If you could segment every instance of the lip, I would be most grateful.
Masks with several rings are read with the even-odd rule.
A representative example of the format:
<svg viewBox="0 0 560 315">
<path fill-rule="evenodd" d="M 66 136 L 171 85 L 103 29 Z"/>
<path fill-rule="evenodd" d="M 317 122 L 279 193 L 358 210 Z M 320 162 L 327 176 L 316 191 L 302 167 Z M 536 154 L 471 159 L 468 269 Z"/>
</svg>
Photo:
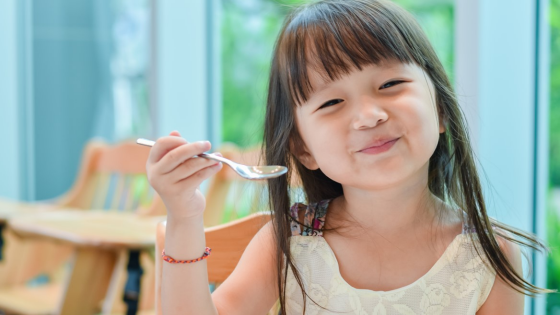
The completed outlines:
<svg viewBox="0 0 560 315">
<path fill-rule="evenodd" d="M 358 152 L 370 154 L 376 154 L 384 152 L 389 150 L 400 138 L 392 138 L 394 139 L 386 140 L 376 141 L 376 143 L 369 145 L 366 148 L 359 151 Z"/>
</svg>

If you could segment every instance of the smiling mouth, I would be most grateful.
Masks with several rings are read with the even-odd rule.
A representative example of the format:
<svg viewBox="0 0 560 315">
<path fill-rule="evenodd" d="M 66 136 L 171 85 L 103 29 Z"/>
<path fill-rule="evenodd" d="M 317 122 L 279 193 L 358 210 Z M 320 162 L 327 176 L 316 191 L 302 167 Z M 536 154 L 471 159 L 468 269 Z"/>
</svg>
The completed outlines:
<svg viewBox="0 0 560 315">
<path fill-rule="evenodd" d="M 368 147 L 357 152 L 363 153 L 370 154 L 376 154 L 384 152 L 389 150 L 400 138 L 395 138 L 397 139 L 390 140 L 381 145 Z"/>
</svg>

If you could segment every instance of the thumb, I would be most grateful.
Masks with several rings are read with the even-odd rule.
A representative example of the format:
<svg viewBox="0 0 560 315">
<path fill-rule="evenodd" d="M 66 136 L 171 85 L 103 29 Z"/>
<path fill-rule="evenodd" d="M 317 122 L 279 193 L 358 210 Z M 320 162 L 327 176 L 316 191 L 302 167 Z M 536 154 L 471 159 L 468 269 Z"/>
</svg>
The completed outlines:
<svg viewBox="0 0 560 315">
<path fill-rule="evenodd" d="M 179 132 L 175 130 L 176 131 L 172 131 L 170 134 L 170 136 L 176 136 L 180 137 L 181 136 Z"/>
</svg>

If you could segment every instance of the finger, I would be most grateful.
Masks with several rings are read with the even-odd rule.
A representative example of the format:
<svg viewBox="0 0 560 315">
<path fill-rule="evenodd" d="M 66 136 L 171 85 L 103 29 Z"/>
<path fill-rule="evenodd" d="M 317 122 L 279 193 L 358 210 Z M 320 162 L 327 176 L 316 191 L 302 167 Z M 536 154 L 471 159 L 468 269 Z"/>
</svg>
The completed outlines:
<svg viewBox="0 0 560 315">
<path fill-rule="evenodd" d="M 157 162 L 163 158 L 167 153 L 180 146 L 189 143 L 185 139 L 177 136 L 168 136 L 159 138 L 151 149 L 147 162 L 152 164 Z"/>
<path fill-rule="evenodd" d="M 188 177 L 190 177 L 201 170 L 215 165 L 219 163 L 215 161 L 203 158 L 197 158 L 193 158 L 189 159 L 182 163 L 178 166 L 172 171 L 164 176 L 170 176 L 165 181 L 172 183 L 176 183 Z"/>
<path fill-rule="evenodd" d="M 194 142 L 196 143 L 185 144 L 177 147 L 170 151 L 164 156 L 161 159 L 161 160 L 157 163 L 161 165 L 159 170 L 161 174 L 166 174 L 172 171 L 181 164 L 187 160 L 198 154 L 200 154 L 210 149 L 211 147 L 210 143 L 207 141 Z"/>
<path fill-rule="evenodd" d="M 170 135 L 171 136 L 176 136 L 180 137 L 181 136 L 179 132 L 175 130 L 171 132 Z"/>
<path fill-rule="evenodd" d="M 179 184 L 185 185 L 185 188 L 189 189 L 193 189 L 199 187 L 202 182 L 207 179 L 221 170 L 223 166 L 222 163 L 218 163 L 211 166 L 205 168 L 195 173 L 191 176 L 181 180 Z"/>
</svg>

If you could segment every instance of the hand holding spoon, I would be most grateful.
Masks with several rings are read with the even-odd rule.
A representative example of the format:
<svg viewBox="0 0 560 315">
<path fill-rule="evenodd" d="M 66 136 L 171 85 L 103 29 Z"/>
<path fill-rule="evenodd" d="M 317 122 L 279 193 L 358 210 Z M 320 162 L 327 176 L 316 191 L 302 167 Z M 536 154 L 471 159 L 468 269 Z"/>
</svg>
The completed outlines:
<svg viewBox="0 0 560 315">
<path fill-rule="evenodd" d="M 221 162 L 228 165 L 242 177 L 251 180 L 259 180 L 278 177 L 287 173 L 287 167 L 274 165 L 272 166 L 249 166 L 236 163 L 223 157 L 211 154 L 203 153 L 196 156 L 200 157 Z M 138 144 L 152 147 L 155 143 L 155 141 L 140 138 L 136 140 Z"/>
</svg>

